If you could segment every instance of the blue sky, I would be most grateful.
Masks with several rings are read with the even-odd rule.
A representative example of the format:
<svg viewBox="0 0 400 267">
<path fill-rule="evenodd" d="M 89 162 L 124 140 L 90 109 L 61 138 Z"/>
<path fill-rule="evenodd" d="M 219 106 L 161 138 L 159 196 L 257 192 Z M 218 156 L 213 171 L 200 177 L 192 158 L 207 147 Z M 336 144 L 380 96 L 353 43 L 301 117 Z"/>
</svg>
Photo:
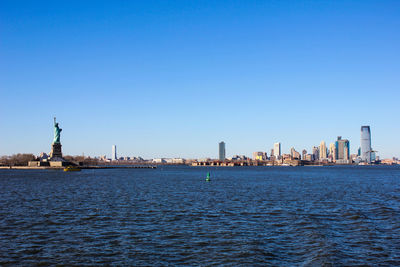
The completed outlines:
<svg viewBox="0 0 400 267">
<path fill-rule="evenodd" d="M 27 152 L 32 153 L 49 152 L 53 134 L 52 121 L 56 115 L 63 131 L 61 137 L 64 154 L 111 155 L 111 145 L 116 144 L 120 156 L 165 157 L 217 157 L 219 140 L 227 143 L 227 156 L 238 154 L 250 155 L 254 151 L 270 151 L 274 142 L 281 142 L 283 151 L 287 153 L 292 145 L 299 151 L 308 149 L 324 140 L 329 144 L 339 135 L 349 139 L 352 153 L 360 146 L 360 125 L 371 125 L 373 148 L 379 151 L 381 157 L 400 156 L 400 133 L 399 112 L 400 86 L 400 1 L 312 1 L 0 1 L 0 155 Z"/>
</svg>

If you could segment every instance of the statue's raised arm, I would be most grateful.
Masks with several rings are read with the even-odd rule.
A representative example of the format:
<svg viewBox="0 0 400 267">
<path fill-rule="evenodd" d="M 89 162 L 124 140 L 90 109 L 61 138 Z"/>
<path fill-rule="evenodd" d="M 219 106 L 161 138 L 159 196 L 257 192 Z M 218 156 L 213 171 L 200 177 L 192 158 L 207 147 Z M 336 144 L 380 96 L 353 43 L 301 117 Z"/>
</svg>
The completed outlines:
<svg viewBox="0 0 400 267">
<path fill-rule="evenodd" d="M 59 143 L 60 143 L 60 134 L 62 130 L 59 126 L 57 122 L 56 123 L 56 119 L 54 116 L 54 138 L 53 142 L 54 144 Z"/>
</svg>

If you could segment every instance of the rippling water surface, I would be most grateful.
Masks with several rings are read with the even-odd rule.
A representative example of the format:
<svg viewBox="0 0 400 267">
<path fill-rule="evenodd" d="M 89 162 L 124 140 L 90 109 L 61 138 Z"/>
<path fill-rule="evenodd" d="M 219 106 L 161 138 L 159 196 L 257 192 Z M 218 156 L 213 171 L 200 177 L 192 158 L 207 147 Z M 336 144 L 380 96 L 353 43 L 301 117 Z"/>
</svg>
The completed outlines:
<svg viewBox="0 0 400 267">
<path fill-rule="evenodd" d="M 84 170 L 80 172 L 0 170 L 0 265 L 65 264 L 70 265 L 93 264 L 134 265 L 272 265 L 400 265 L 400 167 L 231 167 L 210 168 L 200 167 L 160 167 L 156 169 Z M 205 182 L 206 171 L 211 171 L 213 181 Z"/>
</svg>

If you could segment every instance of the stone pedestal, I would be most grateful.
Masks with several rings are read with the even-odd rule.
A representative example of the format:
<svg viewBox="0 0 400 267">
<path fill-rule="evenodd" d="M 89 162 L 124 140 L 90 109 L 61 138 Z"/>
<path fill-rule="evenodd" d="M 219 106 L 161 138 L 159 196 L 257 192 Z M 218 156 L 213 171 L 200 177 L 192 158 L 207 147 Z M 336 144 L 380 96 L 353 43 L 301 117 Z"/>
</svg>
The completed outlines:
<svg viewBox="0 0 400 267">
<path fill-rule="evenodd" d="M 37 167 L 50 166 L 50 163 L 46 161 L 29 161 L 28 164 L 29 167 Z"/>
<path fill-rule="evenodd" d="M 49 164 L 50 162 L 50 167 L 62 167 L 66 166 L 71 165 L 71 164 L 63 159 L 62 160 L 50 161 Z"/>
<path fill-rule="evenodd" d="M 50 154 L 50 159 L 51 161 L 58 160 L 56 161 L 62 160 L 62 152 L 61 147 L 63 146 L 59 143 L 53 143 L 52 146 Z"/>
</svg>

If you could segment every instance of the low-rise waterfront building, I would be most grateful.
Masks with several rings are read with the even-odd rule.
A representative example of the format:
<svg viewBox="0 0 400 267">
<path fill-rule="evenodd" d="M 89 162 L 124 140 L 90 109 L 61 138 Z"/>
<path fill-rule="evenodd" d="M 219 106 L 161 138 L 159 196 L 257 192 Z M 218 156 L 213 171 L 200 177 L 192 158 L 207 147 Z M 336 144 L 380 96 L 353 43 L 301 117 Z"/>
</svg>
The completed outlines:
<svg viewBox="0 0 400 267">
<path fill-rule="evenodd" d="M 249 160 L 249 158 L 244 155 L 235 155 L 231 158 L 229 158 L 229 160 L 238 161 L 242 161 Z"/>
<path fill-rule="evenodd" d="M 305 154 L 305 159 L 303 160 L 309 161 L 313 161 L 314 159 L 314 155 L 312 154 L 307 154 L 306 156 Z"/>
<path fill-rule="evenodd" d="M 155 158 L 157 159 L 153 159 L 152 162 L 155 163 L 161 164 L 162 163 L 166 163 L 165 159 L 163 158 Z"/>
<path fill-rule="evenodd" d="M 253 160 L 263 161 L 267 160 L 267 153 L 265 152 L 253 152 Z"/>
<path fill-rule="evenodd" d="M 383 159 L 379 162 L 382 164 L 387 165 L 395 165 L 400 164 L 400 160 L 394 157 L 393 158 Z"/>
</svg>

